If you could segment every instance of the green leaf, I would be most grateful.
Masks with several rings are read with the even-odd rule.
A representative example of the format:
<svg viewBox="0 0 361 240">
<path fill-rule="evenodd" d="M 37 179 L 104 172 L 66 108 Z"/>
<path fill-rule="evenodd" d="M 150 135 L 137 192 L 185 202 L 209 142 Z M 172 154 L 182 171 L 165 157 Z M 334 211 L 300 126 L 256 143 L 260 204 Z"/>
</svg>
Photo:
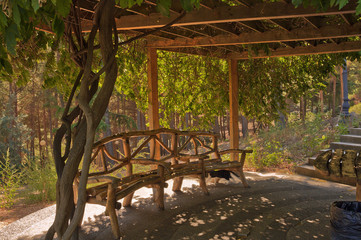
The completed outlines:
<svg viewBox="0 0 361 240">
<path fill-rule="evenodd" d="M 56 16 L 55 17 L 52 24 L 52 28 L 54 32 L 55 32 L 58 37 L 61 37 L 65 29 L 65 26 L 63 20 Z"/>
<path fill-rule="evenodd" d="M 69 14 L 70 10 L 71 2 L 71 0 L 56 0 L 56 4 L 57 12 L 61 15 L 59 16 L 65 17 Z"/>
<path fill-rule="evenodd" d="M 32 0 L 31 2 L 32 8 L 33 8 L 35 13 L 36 13 L 40 6 L 39 7 L 39 3 L 38 0 Z"/>
<path fill-rule="evenodd" d="M 337 0 L 331 0 L 330 2 L 330 6 L 333 7 L 335 5 L 336 1 Z"/>
<path fill-rule="evenodd" d="M 303 1 L 301 0 L 292 0 L 292 4 L 296 6 L 297 7 L 301 5 Z"/>
<path fill-rule="evenodd" d="M 361 14 L 361 0 L 358 0 L 356 10 L 356 14 L 359 15 Z"/>
<path fill-rule="evenodd" d="M 193 9 L 193 5 L 191 1 L 192 0 L 181 0 L 181 2 L 182 8 L 188 12 L 192 11 Z"/>
<path fill-rule="evenodd" d="M 12 74 L 13 72 L 12 66 L 7 59 L 1 59 L 3 60 L 3 64 L 4 68 L 7 73 Z"/>
<path fill-rule="evenodd" d="M 7 25 L 7 19 L 5 14 L 1 11 L 0 12 L 0 26 L 6 27 Z"/>
<path fill-rule="evenodd" d="M 346 0 L 340 0 L 339 3 L 339 9 L 341 9 L 350 1 Z"/>
<path fill-rule="evenodd" d="M 10 54 L 11 53 L 12 55 L 16 55 L 15 47 L 16 45 L 16 37 L 18 33 L 18 31 L 17 27 L 15 23 L 13 23 L 6 29 L 5 34 L 5 40 L 6 46 Z"/>
<path fill-rule="evenodd" d="M 18 6 L 17 4 L 14 4 L 13 9 L 13 19 L 16 25 L 20 27 L 21 18 L 20 15 L 19 11 Z"/>
<path fill-rule="evenodd" d="M 165 16 L 170 16 L 170 12 L 169 10 L 171 6 L 171 0 L 158 0 L 157 3 L 157 8 L 160 13 Z"/>
</svg>

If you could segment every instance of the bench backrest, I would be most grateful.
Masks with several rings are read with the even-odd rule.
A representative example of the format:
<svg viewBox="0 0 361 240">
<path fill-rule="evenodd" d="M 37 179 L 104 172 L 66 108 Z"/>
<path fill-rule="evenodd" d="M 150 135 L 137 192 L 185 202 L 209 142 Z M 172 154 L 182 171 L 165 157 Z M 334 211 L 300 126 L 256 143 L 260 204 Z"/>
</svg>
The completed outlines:
<svg viewBox="0 0 361 240">
<path fill-rule="evenodd" d="M 117 134 L 103 139 L 95 143 L 93 147 L 93 151 L 92 162 L 94 167 L 88 176 L 98 176 L 112 173 L 130 164 L 151 164 L 155 162 L 162 163 L 173 161 L 181 157 L 203 155 L 208 155 L 212 158 L 220 158 L 218 147 L 218 135 L 210 132 L 184 131 L 162 128 L 162 129 L 143 131 L 136 131 Z"/>
</svg>

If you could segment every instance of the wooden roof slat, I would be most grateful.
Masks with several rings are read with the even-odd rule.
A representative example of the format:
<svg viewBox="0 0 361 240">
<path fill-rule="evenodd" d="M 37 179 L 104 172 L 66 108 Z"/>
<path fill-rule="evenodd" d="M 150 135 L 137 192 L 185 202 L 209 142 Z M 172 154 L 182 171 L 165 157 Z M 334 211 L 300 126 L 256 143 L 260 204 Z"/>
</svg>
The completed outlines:
<svg viewBox="0 0 361 240">
<path fill-rule="evenodd" d="M 260 33 L 264 32 L 264 29 L 262 29 L 258 26 L 256 21 L 250 21 L 246 22 L 237 22 L 235 23 L 243 26 L 253 31 Z"/>
<path fill-rule="evenodd" d="M 302 41 L 309 40 L 326 39 L 331 38 L 352 37 L 361 35 L 361 23 L 357 23 L 352 26 L 346 24 L 339 26 L 326 26 L 319 29 L 315 29 L 312 27 L 301 28 L 292 30 L 287 32 L 282 30 L 263 32 L 265 33 L 245 33 L 238 36 L 223 35 L 212 37 L 203 37 L 186 40 L 176 39 L 172 41 L 147 42 L 149 47 L 162 48 L 167 48 L 207 46 L 235 45 L 242 44 L 255 44 L 277 42 Z"/>
<path fill-rule="evenodd" d="M 356 52 L 360 51 L 361 47 L 361 41 L 353 41 L 351 42 L 343 42 L 338 44 L 332 43 L 321 44 L 316 46 L 307 46 L 297 47 L 293 49 L 286 48 L 282 49 L 278 49 L 274 51 L 271 51 L 270 55 L 265 54 L 264 52 L 260 51 L 258 55 L 253 55 L 255 56 L 250 57 L 248 52 L 238 53 L 240 54 L 232 53 L 228 54 L 227 58 L 236 59 L 264 58 L 271 57 L 275 57 L 298 56 L 304 55 L 323 54 L 339 53 L 350 52 Z"/>
<path fill-rule="evenodd" d="M 355 22 L 355 20 L 354 20 L 352 15 L 348 14 L 341 14 L 341 16 L 345 22 L 346 23 L 350 25 L 353 25 Z"/>
<path fill-rule="evenodd" d="M 228 7 L 221 7 L 211 10 L 212 11 L 203 8 L 186 14 L 186 16 L 172 26 L 181 26 L 192 25 L 207 24 L 246 21 L 276 19 L 285 18 L 306 17 L 344 14 L 355 13 L 355 4 L 349 4 L 339 11 L 337 8 L 331 8 L 324 12 L 318 12 L 312 8 L 302 8 L 304 7 L 295 8 L 292 4 L 288 4 L 280 2 L 275 2 L 273 3 L 263 3 L 255 4 L 254 7 L 250 8 L 242 6 Z M 158 13 L 152 14 L 148 17 L 140 16 L 123 16 L 116 20 L 118 30 L 142 29 L 146 29 L 160 27 L 165 25 L 177 17 L 177 14 L 171 13 L 170 18 L 165 17 Z M 90 26 L 86 24 L 82 27 L 86 31 L 90 31 Z"/>
<path fill-rule="evenodd" d="M 213 28 L 218 29 L 220 31 L 233 35 L 238 35 L 239 33 L 236 29 L 236 27 L 232 26 L 231 23 L 219 23 L 217 24 L 210 24 L 209 26 Z"/>
</svg>

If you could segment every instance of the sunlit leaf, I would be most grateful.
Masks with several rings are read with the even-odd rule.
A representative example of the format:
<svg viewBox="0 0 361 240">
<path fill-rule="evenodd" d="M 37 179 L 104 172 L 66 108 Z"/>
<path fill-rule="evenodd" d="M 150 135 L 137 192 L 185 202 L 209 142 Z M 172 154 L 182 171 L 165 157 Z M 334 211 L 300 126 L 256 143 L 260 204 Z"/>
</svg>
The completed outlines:
<svg viewBox="0 0 361 240">
<path fill-rule="evenodd" d="M 37 0 L 32 0 L 31 2 L 32 8 L 33 8 L 35 13 L 36 13 L 40 6 L 39 5 L 39 1 Z"/>
</svg>

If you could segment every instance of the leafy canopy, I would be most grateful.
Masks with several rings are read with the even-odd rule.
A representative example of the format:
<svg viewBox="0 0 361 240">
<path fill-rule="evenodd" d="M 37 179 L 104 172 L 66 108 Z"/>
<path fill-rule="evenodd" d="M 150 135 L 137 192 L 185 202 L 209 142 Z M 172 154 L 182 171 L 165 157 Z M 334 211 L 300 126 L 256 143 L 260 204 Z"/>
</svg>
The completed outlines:
<svg viewBox="0 0 361 240">
<path fill-rule="evenodd" d="M 0 13 L 0 73 L 4 73 L 13 74 L 13 66 L 11 58 L 17 55 L 19 49 L 23 49 L 27 42 L 32 39 L 37 38 L 36 45 L 36 49 L 40 51 L 46 49 L 54 43 L 54 38 L 58 38 L 62 37 L 65 27 L 64 19 L 69 15 L 72 2 L 71 0 L 10 0 L 6 1 L 0 1 L 0 6 L 2 10 Z M 173 0 L 157 0 L 157 9 L 164 15 L 169 15 L 169 10 Z M 140 5 L 145 0 L 115 0 L 116 4 L 123 8 L 129 8 L 137 4 Z M 199 7 L 200 0 L 181 0 L 181 4 L 185 11 L 190 11 L 194 8 Z M 36 26 L 47 26 L 51 28 L 50 30 L 56 33 L 56 37 L 52 36 L 48 36 L 43 32 L 36 31 Z M 34 61 L 36 56 L 29 54 Z"/>
</svg>

